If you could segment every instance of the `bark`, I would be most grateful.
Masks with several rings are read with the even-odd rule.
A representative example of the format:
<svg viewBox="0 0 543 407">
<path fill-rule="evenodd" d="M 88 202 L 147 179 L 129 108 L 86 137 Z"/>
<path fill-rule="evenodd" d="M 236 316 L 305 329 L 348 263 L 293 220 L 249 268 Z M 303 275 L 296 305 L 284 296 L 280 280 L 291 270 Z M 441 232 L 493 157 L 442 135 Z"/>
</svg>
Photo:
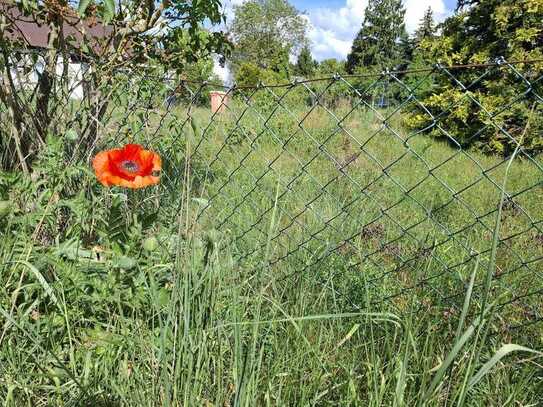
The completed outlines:
<svg viewBox="0 0 543 407">
<path fill-rule="evenodd" d="M 6 149 L 2 157 L 2 167 L 5 169 L 14 169 L 16 165 L 13 161 L 12 156 L 16 154 L 19 165 L 24 172 L 28 174 L 29 170 L 27 161 L 30 154 L 30 146 L 28 142 L 28 137 L 26 137 L 25 115 L 24 106 L 17 97 L 17 88 L 13 80 L 11 72 L 12 68 L 9 58 L 6 53 L 3 53 L 2 71 L 2 76 L 0 86 L 0 100 L 3 104 L 7 112 L 7 120 L 2 123 L 5 127 L 4 141 Z"/>
</svg>

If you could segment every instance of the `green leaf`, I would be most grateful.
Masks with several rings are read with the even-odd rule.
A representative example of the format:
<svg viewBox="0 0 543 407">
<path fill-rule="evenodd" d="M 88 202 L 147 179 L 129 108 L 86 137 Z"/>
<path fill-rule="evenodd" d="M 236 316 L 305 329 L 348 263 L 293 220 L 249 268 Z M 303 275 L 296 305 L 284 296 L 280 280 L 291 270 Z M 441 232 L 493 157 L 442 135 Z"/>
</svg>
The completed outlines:
<svg viewBox="0 0 543 407">
<path fill-rule="evenodd" d="M 84 249 L 76 239 L 72 239 L 67 241 L 60 243 L 54 252 L 58 256 L 69 260 L 78 261 L 90 261 L 88 260 L 98 261 L 96 254 L 92 250 Z"/>
<path fill-rule="evenodd" d="M 12 209 L 12 204 L 10 201 L 4 200 L 5 201 L 0 201 L 0 219 L 1 219 L 8 216 L 11 213 Z"/>
<path fill-rule="evenodd" d="M 82 39 L 81 43 L 80 41 L 80 46 L 81 50 L 84 54 L 88 54 L 90 51 L 90 50 L 86 42 L 86 39 Z"/>
<path fill-rule="evenodd" d="M 79 136 L 76 131 L 75 132 L 72 128 L 65 133 L 65 138 L 69 140 L 70 141 L 77 141 L 79 137 Z"/>
<path fill-rule="evenodd" d="M 80 0 L 78 8 L 78 12 L 80 16 L 82 16 L 84 15 L 87 8 L 90 3 L 90 0 Z"/>
<path fill-rule="evenodd" d="M 461 337 L 456 340 L 451 350 L 437 371 L 430 385 L 424 393 L 423 400 L 428 401 L 442 382 L 443 376 L 444 378 L 446 372 L 457 356 L 461 350 L 471 337 L 475 331 L 476 327 L 485 322 L 478 317 L 468 328 Z"/>
<path fill-rule="evenodd" d="M 201 137 L 201 130 L 197 121 L 194 117 L 191 116 L 190 119 L 190 123 L 195 139 L 200 139 Z"/>
<path fill-rule="evenodd" d="M 459 339 L 463 330 L 465 322 L 469 309 L 475 279 L 479 265 L 479 258 L 477 258 L 475 266 L 473 271 L 471 275 L 466 294 L 459 322 L 455 336 L 455 341 Z"/>
<path fill-rule="evenodd" d="M 157 238 L 153 236 L 144 240 L 142 244 L 143 249 L 149 252 L 155 251 L 158 248 L 159 244 L 157 239 L 155 239 Z"/>
<path fill-rule="evenodd" d="M 40 284 L 43 288 L 45 292 L 59 309 L 62 310 L 62 309 L 53 289 L 37 268 L 29 262 L 21 260 L 16 262 L 25 266 L 32 272 Z"/>
<path fill-rule="evenodd" d="M 106 224 L 104 226 L 105 230 L 104 231 L 109 241 L 113 243 L 116 243 L 122 246 L 128 239 L 128 230 L 129 226 L 128 221 L 126 218 L 126 209 L 124 204 L 127 200 L 127 195 L 119 193 L 113 196 L 113 198 Z"/>
<path fill-rule="evenodd" d="M 105 10 L 104 18 L 108 21 L 110 21 L 115 15 L 116 10 L 115 7 L 115 0 L 104 0 Z"/>
<path fill-rule="evenodd" d="M 468 389 L 472 387 L 476 384 L 481 380 L 483 376 L 490 372 L 491 369 L 504 357 L 513 352 L 520 351 L 531 353 L 543 356 L 543 353 L 534 350 L 526 347 L 514 344 L 506 344 L 501 347 L 494 355 L 491 359 L 488 360 L 481 368 L 470 380 L 468 384 Z"/>
<path fill-rule="evenodd" d="M 192 198 L 193 201 L 197 203 L 201 206 L 207 206 L 209 202 L 209 201 L 203 198 Z"/>
<path fill-rule="evenodd" d="M 113 262 L 114 266 L 118 267 L 125 270 L 129 270 L 133 269 L 136 265 L 137 264 L 136 260 L 130 257 L 126 256 L 120 256 L 115 258 L 114 258 Z"/>
<path fill-rule="evenodd" d="M 335 347 L 337 349 L 339 348 L 349 340 L 359 328 L 360 326 L 361 325 L 357 323 L 353 325 L 353 326 L 347 334 Z"/>
</svg>

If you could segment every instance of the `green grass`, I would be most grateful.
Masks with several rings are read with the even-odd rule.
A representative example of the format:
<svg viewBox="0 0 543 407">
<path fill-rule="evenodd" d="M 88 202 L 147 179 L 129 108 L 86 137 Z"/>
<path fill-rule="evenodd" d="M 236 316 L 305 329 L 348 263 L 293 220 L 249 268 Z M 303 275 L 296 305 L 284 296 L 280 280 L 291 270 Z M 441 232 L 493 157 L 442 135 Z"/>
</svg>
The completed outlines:
<svg viewBox="0 0 543 407">
<path fill-rule="evenodd" d="M 279 111 L 269 120 L 250 110 L 236 123 L 228 113 L 212 121 L 206 109 L 193 110 L 192 127 L 181 107 L 173 115 L 148 117 L 148 126 L 134 137 L 160 151 L 165 161 L 161 186 L 137 192 L 100 188 L 85 163 L 71 165 L 66 172 L 63 148 L 55 143 L 41 159 L 33 180 L 18 174 L 2 174 L 0 198 L 10 201 L 9 213 L 0 219 L 0 399 L 6 406 L 78 405 L 197 405 L 351 405 L 370 406 L 537 405 L 543 402 L 543 376 L 540 353 L 542 343 L 541 324 L 524 325 L 542 312 L 540 294 L 527 295 L 543 288 L 539 224 L 543 216 L 540 162 L 518 158 L 508 171 L 507 191 L 525 212 L 504 200 L 501 217 L 497 215 L 508 162 L 469 151 L 471 158 L 446 144 L 420 136 L 410 137 L 399 116 L 391 121 L 398 134 L 380 130 L 379 118 L 363 110 L 356 111 L 338 125 L 321 107 L 298 124 L 307 110 Z M 135 126 L 137 110 L 109 129 L 113 136 Z M 340 173 L 336 166 L 361 150 L 362 154 Z M 340 118 L 350 110 L 342 106 L 333 112 Z M 468 249 L 483 253 L 475 261 Z M 499 277 L 486 286 L 497 267 Z M 508 342 L 530 348 L 504 347 Z"/>
</svg>

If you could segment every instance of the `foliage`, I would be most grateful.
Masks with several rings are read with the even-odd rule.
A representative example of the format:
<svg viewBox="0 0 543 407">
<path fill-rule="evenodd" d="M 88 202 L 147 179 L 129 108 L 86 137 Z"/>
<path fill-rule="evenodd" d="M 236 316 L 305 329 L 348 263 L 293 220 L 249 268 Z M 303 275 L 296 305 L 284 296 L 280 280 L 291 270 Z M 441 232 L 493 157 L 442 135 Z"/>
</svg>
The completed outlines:
<svg viewBox="0 0 543 407">
<path fill-rule="evenodd" d="M 262 108 L 266 106 L 271 109 L 274 104 L 275 97 L 265 89 L 258 91 L 255 89 L 264 84 L 270 84 L 285 83 L 286 77 L 272 70 L 267 69 L 263 69 L 252 63 L 247 62 L 240 65 L 234 75 L 235 83 L 239 90 L 235 93 L 245 99 L 248 98 Z"/>
<path fill-rule="evenodd" d="M 258 84 L 285 82 L 288 74 L 247 62 L 237 66 L 235 97 L 224 114 L 213 114 L 195 97 L 211 86 L 186 83 L 179 106 L 162 103 L 170 94 L 168 64 L 140 65 L 120 59 L 93 64 L 95 83 L 84 100 L 53 99 L 47 104 L 52 120 L 42 140 L 30 108 L 17 122 L 3 119 L 13 104 L 0 102 L 2 136 L 9 134 L 7 148 L 18 150 L 17 141 L 33 141 L 33 161 L 24 159 L 0 175 L 0 402 L 5 406 L 44 405 L 141 406 L 366 405 L 423 406 L 472 405 L 541 405 L 542 398 L 541 350 L 541 262 L 543 251 L 540 156 L 509 160 L 475 151 L 467 153 L 403 127 L 406 121 L 418 131 L 429 122 L 420 111 L 410 110 L 420 99 L 439 120 L 439 125 L 464 144 L 495 122 L 518 135 L 531 123 L 524 141 L 538 144 L 541 132 L 539 103 L 529 115 L 533 100 L 507 105 L 528 90 L 510 67 L 446 71 L 409 77 L 411 92 L 386 75 L 365 84 L 371 89 L 386 86 L 404 105 L 368 108 L 344 78 L 267 87 Z M 139 191 L 100 187 L 87 162 L 94 149 L 131 141 L 146 144 L 161 155 L 164 164 L 159 186 Z M 482 27 L 471 25 L 459 39 L 446 28 L 444 37 L 422 39 L 415 50 L 416 63 L 426 68 L 431 58 L 442 58 L 443 64 L 477 61 L 476 53 L 493 53 L 497 45 L 481 42 Z M 537 57 L 539 38 L 509 27 L 501 34 L 523 40 L 508 39 L 507 59 L 524 52 Z M 205 51 L 172 79 L 208 78 L 212 67 Z M 533 91 L 541 95 L 541 64 L 520 65 L 514 69 L 533 82 Z M 114 24 L 124 25 L 115 2 L 103 2 L 96 10 Z M 343 62 L 328 59 L 319 66 L 317 75 L 345 74 Z M 27 123 L 31 133 L 14 133 L 9 125 Z M 211 1 L 179 2 L 196 11 Z M 496 115 L 489 117 L 474 100 L 483 101 Z M 92 13 L 93 3 L 81 2 L 80 13 Z M 498 148 L 493 140 L 480 140 L 483 148 Z M 522 4 L 510 2 L 505 5 L 529 14 Z M 453 77 L 477 85 L 465 90 Z M 461 27 L 470 19 L 446 22 Z M 143 15 L 158 5 L 145 3 Z M 20 99 L 32 95 L 17 88 Z M 527 23 L 536 26 L 536 19 L 526 16 Z M 504 13 L 489 16 L 501 21 Z M 13 133 L 31 137 L 17 140 Z M 467 38 L 477 28 L 477 38 Z M 512 14 L 505 21 L 518 21 Z"/>
<path fill-rule="evenodd" d="M 210 57 L 211 53 L 226 53 L 228 47 L 224 35 L 219 32 L 211 33 L 201 28 L 205 21 L 214 25 L 223 22 L 219 0 L 204 0 L 196 2 L 185 0 L 150 2 L 133 0 L 117 4 L 112 0 L 98 1 L 80 0 L 77 10 L 68 1 L 22 1 L 1 3 L 0 58 L 0 109 L 3 119 L 0 125 L 1 168 L 10 169 L 19 168 L 28 174 L 50 135 L 67 134 L 66 124 L 75 116 L 82 133 L 78 135 L 80 144 L 75 153 L 82 156 L 88 153 L 102 136 L 100 123 L 108 109 L 119 72 L 130 69 L 136 64 L 145 66 L 148 71 L 181 70 Z M 34 37 L 19 33 L 23 19 L 29 19 L 42 27 L 43 33 Z M 85 77 L 82 95 L 76 96 L 78 73 L 74 73 L 72 63 L 79 63 Z M 79 99 L 77 116 L 64 108 L 68 105 L 75 109 L 73 99 Z M 47 46 L 30 42 L 41 35 Z M 41 46 L 44 52 L 25 52 Z"/>
<path fill-rule="evenodd" d="M 412 85 L 418 84 L 415 94 L 434 116 L 451 111 L 451 106 L 455 106 L 451 114 L 442 119 L 441 123 L 463 147 L 473 146 L 487 152 L 508 155 L 515 149 L 516 143 L 521 141 L 526 151 L 536 152 L 543 151 L 542 122 L 543 107 L 536 96 L 541 94 L 540 78 L 543 73 L 543 64 L 538 63 L 525 70 L 522 65 L 518 67 L 525 80 L 534 84 L 532 90 L 519 98 L 518 91 L 513 84 L 519 81 L 519 72 L 514 69 L 498 69 L 488 74 L 483 78 L 478 78 L 469 70 L 452 72 L 456 79 L 469 87 L 464 93 L 444 74 L 439 82 L 424 79 L 424 74 L 411 74 L 409 80 Z M 470 3 L 470 7 L 444 21 L 441 37 L 422 39 L 415 52 L 412 68 L 421 68 L 437 60 L 443 65 L 495 62 L 503 60 L 508 61 L 537 60 L 543 56 L 543 37 L 540 23 L 543 18 L 543 4 L 542 0 L 514 1 L 482 0 Z M 428 115 L 417 109 L 409 123 L 416 128 L 433 128 L 431 133 L 437 137 L 448 137 L 430 125 Z M 524 125 L 531 116 L 529 131 L 522 137 Z"/>
<path fill-rule="evenodd" d="M 199 28 L 193 31 L 180 27 L 175 27 L 168 30 L 161 40 L 160 46 L 154 49 L 155 63 L 162 65 L 169 70 L 174 70 L 179 74 L 185 73 L 187 69 L 191 71 L 193 64 L 206 63 L 212 60 L 212 54 L 226 55 L 229 51 L 229 45 L 225 40 L 221 32 L 211 32 L 203 28 Z M 205 80 L 209 80 L 209 76 Z"/>
<path fill-rule="evenodd" d="M 297 59 L 296 65 L 295 69 L 296 73 L 304 77 L 311 77 L 314 73 L 318 65 L 318 64 L 313 58 L 309 47 L 305 46 L 301 51 Z"/>
<path fill-rule="evenodd" d="M 524 299 L 498 311 L 490 300 L 481 320 L 481 273 L 469 263 L 434 279 L 436 261 L 420 259 L 404 270 L 394 256 L 382 252 L 381 243 L 396 238 L 397 224 L 406 226 L 424 219 L 408 233 L 421 240 L 433 235 L 430 215 L 417 204 L 431 205 L 442 194 L 446 203 L 452 195 L 437 181 L 409 191 L 417 200 L 406 206 L 404 187 L 428 178 L 428 168 L 421 162 L 442 163 L 456 152 L 448 146 L 422 138 L 409 139 L 409 148 L 423 157 L 410 156 L 399 166 L 389 165 L 386 171 L 361 156 L 339 177 L 331 159 L 343 160 L 351 137 L 386 166 L 408 150 L 386 132 L 373 142 L 371 137 L 379 122 L 371 111 L 340 106 L 332 111 L 351 136 L 339 131 L 337 119 L 319 106 L 309 115 L 307 107 L 292 103 L 269 119 L 256 107 L 212 119 L 208 108 L 191 108 L 190 113 L 199 123 L 179 136 L 175 131 L 187 127 L 185 106 L 171 110 L 170 127 L 153 144 L 163 155 L 165 175 L 158 189 L 135 191 L 101 188 L 85 163 L 69 161 L 62 138 L 51 139 L 29 177 L 21 172 L 0 173 L 0 199 L 11 203 L 12 209 L 0 219 L 0 401 L 7 406 L 50 404 L 57 405 L 246 405 L 369 405 L 458 404 L 467 396 L 473 405 L 538 404 L 541 399 L 540 353 L 512 344 L 502 346 L 501 339 L 512 336 L 531 348 L 540 349 L 542 339 L 538 324 L 512 329 L 508 326 L 529 312 Z M 475 159 L 485 168 L 497 167 L 501 159 L 474 153 L 435 176 L 447 184 L 467 185 L 482 174 L 470 159 Z M 530 282 L 539 291 L 541 280 L 526 273 L 503 274 L 487 291 L 496 300 Z M 461 194 L 480 214 L 496 209 L 496 186 L 480 183 Z M 526 161 L 512 161 L 509 191 L 521 191 L 540 180 L 540 170 Z M 464 247 L 451 240 L 437 250 L 453 265 L 467 260 Z M 510 215 L 493 238 L 522 230 L 532 220 Z M 449 206 L 449 221 L 456 231 L 474 219 L 459 206 Z M 357 242 L 316 265 L 315 257 L 328 252 L 349 233 Z M 524 248 L 525 254 L 539 259 L 543 250 L 534 239 L 517 243 L 513 238 L 506 243 Z M 378 208 L 369 199 L 356 203 L 362 192 L 349 184 L 349 178 L 375 184 L 363 191 L 378 198 Z M 483 253 L 491 242 L 484 233 L 464 234 L 462 243 L 477 244 Z M 395 215 L 379 227 L 359 229 L 359 225 L 384 217 L 383 207 Z M 542 211 L 538 193 L 522 194 L 533 211 Z M 146 120 L 142 129 L 151 135 L 166 122 Z M 268 261 L 291 251 L 302 241 L 305 245 L 275 266 Z M 490 272 L 504 268 L 504 258 L 488 265 Z M 231 213 L 236 218 L 216 230 L 214 226 Z M 241 261 L 239 256 L 262 245 L 267 246 Z M 232 240 L 250 226 L 246 239 Z M 376 253 L 370 262 L 359 263 L 368 253 Z M 183 165 L 192 152 L 195 158 L 188 166 Z M 287 227 L 293 215 L 299 224 Z M 539 306 L 539 297 L 533 296 L 533 307 Z M 487 230 L 480 222 L 472 227 Z M 203 207 L 211 206 L 196 220 Z M 186 170 L 190 179 L 178 175 Z"/>
<path fill-rule="evenodd" d="M 352 73 L 358 68 L 367 68 L 381 70 L 394 67 L 405 63 L 405 46 L 407 39 L 404 20 L 405 10 L 401 0 L 370 0 L 364 14 L 364 20 L 361 28 L 353 42 L 351 50 L 347 58 L 347 72 Z"/>
<path fill-rule="evenodd" d="M 262 69 L 272 70 L 287 76 L 289 75 L 289 55 L 298 53 L 307 43 L 307 21 L 300 15 L 299 11 L 286 0 L 251 0 L 234 7 L 235 16 L 230 29 L 235 46 L 232 56 L 234 72 L 244 63 L 251 63 Z"/>
<path fill-rule="evenodd" d="M 431 39 L 435 37 L 437 29 L 433 16 L 433 12 L 431 7 L 429 7 L 425 12 L 423 17 L 420 22 L 418 27 L 414 34 L 414 39 L 416 44 L 420 44 L 420 42 L 426 39 Z"/>
<path fill-rule="evenodd" d="M 328 58 L 330 59 L 325 59 L 320 62 L 318 67 L 318 71 L 319 75 L 332 75 L 337 73 L 340 74 L 345 74 L 346 72 L 345 63 L 334 58 Z"/>
<path fill-rule="evenodd" d="M 200 106 L 209 106 L 210 102 L 210 88 L 202 85 L 208 82 L 211 83 L 220 83 L 221 80 L 213 71 L 215 61 L 210 57 L 200 59 L 193 63 L 184 67 L 181 74 L 172 78 L 172 84 L 182 83 L 182 85 L 175 88 L 169 100 L 176 103 L 193 103 Z"/>
</svg>

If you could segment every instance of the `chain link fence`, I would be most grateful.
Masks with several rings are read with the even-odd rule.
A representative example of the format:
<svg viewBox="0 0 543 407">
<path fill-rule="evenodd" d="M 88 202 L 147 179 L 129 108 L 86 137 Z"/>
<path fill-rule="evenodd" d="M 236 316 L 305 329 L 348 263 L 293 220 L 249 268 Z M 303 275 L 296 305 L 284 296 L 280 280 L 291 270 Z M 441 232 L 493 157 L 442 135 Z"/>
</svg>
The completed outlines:
<svg viewBox="0 0 543 407">
<path fill-rule="evenodd" d="M 276 269 L 276 284 L 295 284 L 300 279 L 309 279 L 329 291 L 346 310 L 382 306 L 400 312 L 414 302 L 421 312 L 437 312 L 445 322 L 459 313 L 471 273 L 478 262 L 474 298 L 480 293 L 490 256 L 501 194 L 505 194 L 492 292 L 500 310 L 498 333 L 505 335 L 530 335 L 530 327 L 541 321 L 543 310 L 543 164 L 540 153 L 543 148 L 543 61 L 508 62 L 503 60 L 488 64 L 455 66 L 434 65 L 407 71 L 388 71 L 373 75 L 335 75 L 314 79 L 300 79 L 284 84 L 261 84 L 250 87 L 225 87 L 220 84 L 188 82 L 173 76 L 138 72 L 120 73 L 114 81 L 94 90 L 86 79 L 89 69 L 67 82 L 53 125 L 56 134 L 88 134 L 68 148 L 72 156 L 89 160 L 96 149 L 137 141 L 163 154 L 164 168 L 159 194 L 179 201 L 183 191 L 189 190 L 198 212 L 196 227 L 205 230 L 215 229 L 229 238 L 240 270 L 256 270 L 261 267 Z M 210 91 L 224 90 L 221 108 L 213 112 L 209 107 Z M 35 94 L 28 85 L 17 96 L 31 101 Z M 515 150 L 517 155 L 506 180 L 506 168 Z"/>
</svg>

